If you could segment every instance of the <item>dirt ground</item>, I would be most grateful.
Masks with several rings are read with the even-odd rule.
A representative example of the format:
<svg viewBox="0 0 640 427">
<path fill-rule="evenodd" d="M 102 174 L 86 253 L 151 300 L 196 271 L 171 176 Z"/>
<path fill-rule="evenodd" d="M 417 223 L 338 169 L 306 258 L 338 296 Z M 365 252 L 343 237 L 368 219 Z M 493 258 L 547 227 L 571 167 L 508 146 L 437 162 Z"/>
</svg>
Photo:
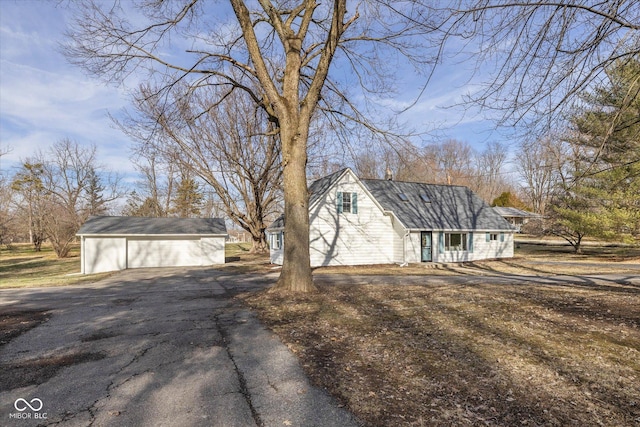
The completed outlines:
<svg viewBox="0 0 640 427">
<path fill-rule="evenodd" d="M 477 425 L 502 426 L 625 426 L 640 425 L 640 289 L 633 285 L 578 285 L 492 284 L 488 278 L 484 285 L 434 285 L 412 286 L 358 285 L 344 286 L 320 285 L 320 292 L 308 295 L 286 296 L 265 292 L 244 297 L 246 301 L 298 356 L 311 379 L 331 392 L 369 426 L 404 425 L 408 426 Z"/>
</svg>

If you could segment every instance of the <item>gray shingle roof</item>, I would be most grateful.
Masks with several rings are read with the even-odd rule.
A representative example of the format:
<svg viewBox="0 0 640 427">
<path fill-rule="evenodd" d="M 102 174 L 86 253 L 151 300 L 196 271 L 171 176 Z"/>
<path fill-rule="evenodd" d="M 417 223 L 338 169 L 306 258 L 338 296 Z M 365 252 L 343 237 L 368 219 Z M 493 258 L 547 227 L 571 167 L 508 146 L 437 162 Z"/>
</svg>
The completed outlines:
<svg viewBox="0 0 640 427">
<path fill-rule="evenodd" d="M 348 169 L 347 167 L 312 182 L 308 189 L 309 193 L 309 206 L 311 206 L 327 191 L 339 180 Z M 284 213 L 277 218 L 267 227 L 266 231 L 284 228 Z"/>
<path fill-rule="evenodd" d="M 317 200 L 320 197 L 334 185 L 342 176 L 349 168 L 343 168 L 343 169 L 319 179 L 313 182 L 309 187 L 309 206 L 311 207 Z"/>
<path fill-rule="evenodd" d="M 361 182 L 365 185 L 372 195 L 385 210 L 390 211 L 409 229 L 434 230 L 488 230 L 513 231 L 513 227 L 491 207 L 478 196 L 466 187 L 461 186 L 443 185 L 372 179 L 362 179 Z M 349 168 L 346 168 L 314 181 L 309 187 L 310 197 L 309 205 L 311 206 L 338 181 Z M 266 230 L 284 228 L 284 215 L 275 220 Z M 401 193 L 406 197 L 406 202 L 401 199 Z"/>
<path fill-rule="evenodd" d="M 80 235 L 101 234 L 108 235 L 227 235 L 226 226 L 223 219 L 219 218 L 159 218 L 137 217 L 111 216 L 92 216 L 82 226 L 77 234 Z"/>
<path fill-rule="evenodd" d="M 479 197 L 466 187 L 460 186 L 428 184 L 396 181 L 363 179 L 362 181 L 367 187 L 373 196 L 382 206 L 386 210 L 390 211 L 409 229 L 438 230 L 497 230 L 512 231 L 513 227 Z M 401 200 L 400 194 L 405 194 L 407 201 Z M 429 202 L 425 202 L 420 195 L 425 195 Z"/>
<path fill-rule="evenodd" d="M 493 209 L 500 215 L 504 217 L 514 217 L 533 218 L 537 218 L 542 216 L 540 215 L 512 207 L 494 207 Z"/>
<path fill-rule="evenodd" d="M 268 231 L 277 229 L 284 228 L 284 213 L 277 218 L 268 226 L 266 230 Z"/>
</svg>

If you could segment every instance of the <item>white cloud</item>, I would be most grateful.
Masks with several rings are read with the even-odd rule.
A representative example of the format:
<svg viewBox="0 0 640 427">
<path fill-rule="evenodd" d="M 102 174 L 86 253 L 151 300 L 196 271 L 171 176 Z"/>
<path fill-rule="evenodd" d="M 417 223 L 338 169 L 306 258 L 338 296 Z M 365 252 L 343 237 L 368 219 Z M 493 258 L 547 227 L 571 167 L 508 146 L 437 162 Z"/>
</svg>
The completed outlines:
<svg viewBox="0 0 640 427">
<path fill-rule="evenodd" d="M 97 144 L 99 156 L 108 159 L 108 166 L 115 170 L 126 172 L 132 169 L 128 157 L 130 141 L 119 131 L 115 129 L 107 113 L 117 114 L 127 103 L 122 90 L 104 85 L 83 75 L 81 71 L 68 63 L 58 49 L 65 27 L 65 10 L 57 8 L 49 2 L 11 2 L 1 1 L 0 7 L 0 140 L 3 147 L 11 147 L 12 151 L 2 159 L 4 168 L 49 147 L 54 142 L 67 137 L 81 144 Z"/>
</svg>

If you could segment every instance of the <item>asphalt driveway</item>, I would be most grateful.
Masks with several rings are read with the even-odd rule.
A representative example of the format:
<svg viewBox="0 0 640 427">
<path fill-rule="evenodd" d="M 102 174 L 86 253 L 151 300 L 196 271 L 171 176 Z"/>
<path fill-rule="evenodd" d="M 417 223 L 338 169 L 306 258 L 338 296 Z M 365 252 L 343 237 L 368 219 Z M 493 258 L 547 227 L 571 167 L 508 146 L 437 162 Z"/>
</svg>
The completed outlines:
<svg viewBox="0 0 640 427">
<path fill-rule="evenodd" d="M 39 324 L 0 346 L 0 425 L 33 426 L 280 426 L 357 426 L 356 420 L 323 391 L 310 385 L 294 355 L 233 297 L 239 291 L 263 289 L 275 280 L 275 276 L 242 275 L 207 269 L 143 269 L 123 271 L 95 284 L 57 288 L 0 290 L 0 314 L 24 314 L 25 318 L 38 319 Z"/>
</svg>

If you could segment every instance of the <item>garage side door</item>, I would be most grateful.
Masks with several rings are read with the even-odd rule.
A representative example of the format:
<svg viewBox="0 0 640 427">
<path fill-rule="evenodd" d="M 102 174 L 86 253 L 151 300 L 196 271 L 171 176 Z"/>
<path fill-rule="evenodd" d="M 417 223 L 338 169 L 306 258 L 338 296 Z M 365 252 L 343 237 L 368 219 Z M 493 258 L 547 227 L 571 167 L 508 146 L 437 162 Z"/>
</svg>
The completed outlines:
<svg viewBox="0 0 640 427">
<path fill-rule="evenodd" d="M 197 266 L 201 265 L 201 256 L 202 252 L 199 238 L 186 239 L 182 238 L 168 239 L 128 238 L 127 262 L 129 268 L 158 267 L 191 266 Z"/>
</svg>

